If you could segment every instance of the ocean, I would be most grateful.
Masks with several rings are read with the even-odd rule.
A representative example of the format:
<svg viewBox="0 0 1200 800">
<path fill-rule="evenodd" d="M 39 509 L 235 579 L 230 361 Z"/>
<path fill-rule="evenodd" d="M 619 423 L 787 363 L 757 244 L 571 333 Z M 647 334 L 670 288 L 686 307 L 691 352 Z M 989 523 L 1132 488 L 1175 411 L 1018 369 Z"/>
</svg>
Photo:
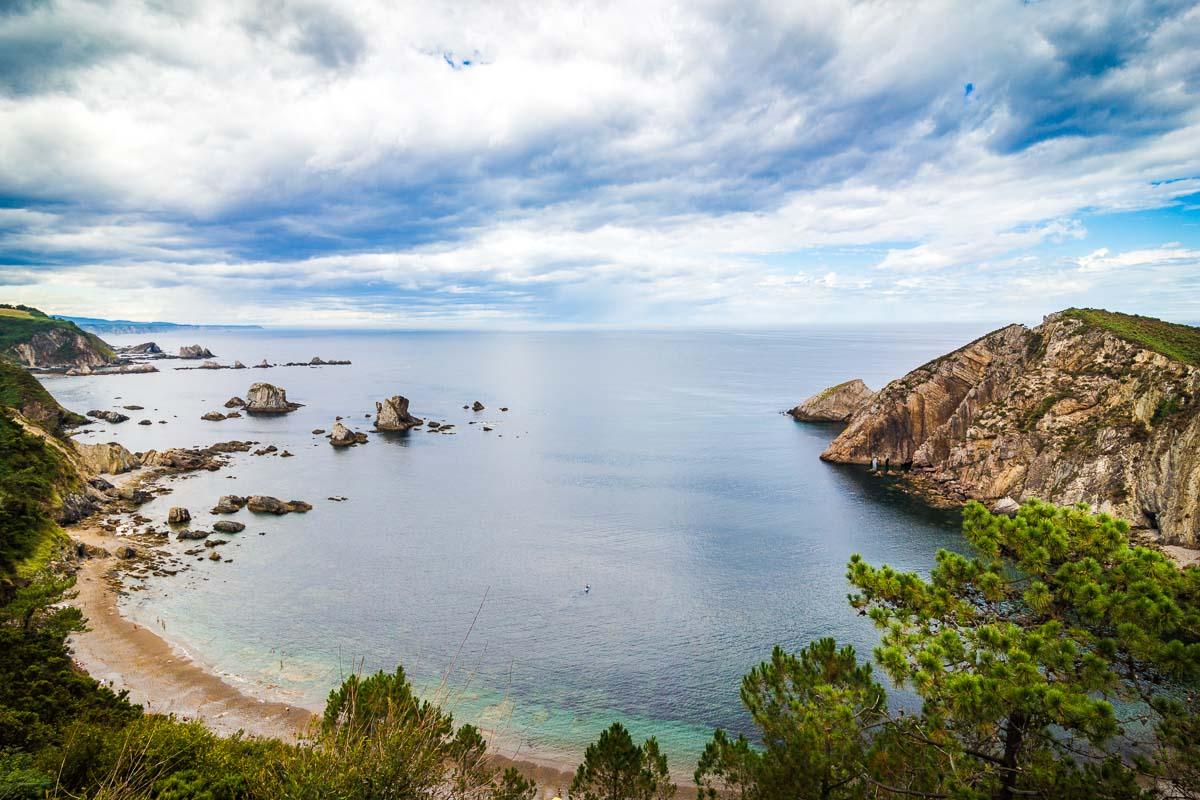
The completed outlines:
<svg viewBox="0 0 1200 800">
<path fill-rule="evenodd" d="M 208 512 L 222 494 L 263 494 L 312 502 L 312 512 L 276 517 L 236 514 L 249 527 L 224 546 L 233 563 L 188 560 L 192 568 L 173 577 L 151 577 L 122 600 L 124 614 L 162 631 L 190 656 L 249 693 L 317 708 L 345 674 L 403 667 L 423 694 L 445 704 L 458 720 L 488 728 L 505 753 L 571 765 L 609 722 L 621 720 L 638 740 L 657 735 L 676 770 L 688 774 L 714 727 L 753 734 L 738 697 L 740 678 L 778 644 L 793 650 L 829 635 L 869 656 L 877 633 L 847 605 L 846 564 L 852 552 L 905 569 L 928 570 L 939 547 L 962 548 L 956 513 L 929 509 L 862 468 L 826 464 L 817 457 L 839 426 L 797 423 L 779 412 L 829 385 L 857 376 L 875 388 L 985 332 L 985 326 L 926 326 L 725 332 L 558 332 L 540 333 L 245 331 L 109 336 L 118 345 L 154 340 L 170 353 L 183 344 L 202 343 L 224 364 L 349 358 L 353 365 L 239 370 L 175 370 L 198 362 L 159 361 L 157 374 L 42 378 L 61 403 L 76 411 L 144 405 L 124 424 L 96 423 L 79 440 L 117 441 L 134 451 L 247 439 L 294 453 L 292 458 L 238 454 L 228 468 L 171 481 L 172 493 L 144 505 L 141 512 L 161 527 L 171 506 L 189 507 L 195 528 L 218 520 Z M 304 407 L 288 415 L 207 422 L 199 418 L 257 381 L 273 382 Z M 407 396 L 415 415 L 455 424 L 454 433 L 373 433 L 374 402 L 396 394 Z M 370 436 L 370 443 L 338 451 L 312 429 L 331 429 L 336 416 Z M 483 412 L 462 409 L 479 399 Z"/>
</svg>

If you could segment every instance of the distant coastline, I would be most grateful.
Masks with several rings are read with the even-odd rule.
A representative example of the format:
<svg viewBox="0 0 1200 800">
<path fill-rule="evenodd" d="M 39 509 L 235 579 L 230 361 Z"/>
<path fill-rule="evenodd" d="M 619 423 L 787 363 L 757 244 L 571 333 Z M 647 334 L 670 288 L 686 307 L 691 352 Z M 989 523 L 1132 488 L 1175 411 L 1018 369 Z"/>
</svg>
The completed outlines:
<svg viewBox="0 0 1200 800">
<path fill-rule="evenodd" d="M 147 322 L 127 320 L 112 320 L 100 318 L 80 317 L 56 315 L 60 319 L 72 322 L 85 331 L 100 334 L 136 334 L 199 330 L 210 331 L 262 330 L 262 325 L 212 324 L 191 324 L 156 321 Z"/>
</svg>

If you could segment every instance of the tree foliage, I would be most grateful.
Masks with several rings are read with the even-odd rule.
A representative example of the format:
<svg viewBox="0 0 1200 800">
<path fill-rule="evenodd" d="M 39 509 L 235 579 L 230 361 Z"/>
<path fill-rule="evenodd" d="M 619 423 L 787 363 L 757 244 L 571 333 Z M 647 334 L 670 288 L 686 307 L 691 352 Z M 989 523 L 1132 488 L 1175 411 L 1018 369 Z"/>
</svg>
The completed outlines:
<svg viewBox="0 0 1200 800">
<path fill-rule="evenodd" d="M 636 745 L 627 729 L 619 723 L 614 723 L 601 733 L 597 741 L 587 747 L 583 761 L 578 767 L 570 788 L 571 798 L 581 800 L 668 800 L 676 795 L 677 787 L 670 780 L 667 759 L 661 752 L 657 740 L 652 737 L 640 746 Z"/>
</svg>

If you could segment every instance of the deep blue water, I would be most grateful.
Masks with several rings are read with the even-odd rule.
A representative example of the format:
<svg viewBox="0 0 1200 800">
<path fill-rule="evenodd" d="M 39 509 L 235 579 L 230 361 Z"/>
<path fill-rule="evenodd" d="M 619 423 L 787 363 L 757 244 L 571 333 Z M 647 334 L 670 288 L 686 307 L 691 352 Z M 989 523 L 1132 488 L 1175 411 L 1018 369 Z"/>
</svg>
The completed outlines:
<svg viewBox="0 0 1200 800">
<path fill-rule="evenodd" d="M 956 519 L 903 497 L 861 469 L 824 464 L 817 457 L 838 426 L 798 424 L 778 412 L 832 383 L 859 376 L 874 388 L 984 332 L 981 327 L 927 327 L 721 333 L 344 333 L 275 331 L 110 337 L 118 345 L 153 339 L 168 350 L 197 341 L 213 350 L 221 363 L 350 358 L 353 366 L 176 372 L 182 361 L 161 361 L 159 374 L 45 379 L 58 399 L 77 411 L 136 403 L 147 408 L 123 425 L 98 424 L 82 441 L 117 440 L 135 451 L 249 438 L 295 452 L 295 458 L 237 456 L 231 468 L 175 481 L 173 493 L 142 508 L 160 524 L 171 505 L 186 505 L 200 526 L 216 520 L 207 513 L 221 494 L 268 494 L 311 501 L 312 513 L 270 519 L 239 512 L 248 529 L 227 546 L 234 563 L 195 562 L 190 572 L 153 581 L 126 601 L 126 612 L 152 625 L 158 618 L 189 653 L 251 691 L 316 706 L 347 671 L 404 666 L 424 691 L 449 705 L 460 721 L 475 721 L 497 732 L 507 748 L 572 760 L 611 720 L 623 720 L 638 738 L 657 734 L 677 767 L 688 773 L 714 726 L 746 730 L 738 695 L 739 678 L 777 643 L 793 649 L 824 635 L 854 644 L 867 657 L 877 635 L 846 603 L 845 563 L 853 552 L 904 568 L 926 570 L 939 547 L 959 545 Z M 305 407 L 285 417 L 204 422 L 198 418 L 257 379 L 278 384 Z M 374 401 L 395 394 L 410 397 L 414 414 L 454 422 L 456 435 L 371 433 Z M 338 452 L 310 429 L 331 427 L 337 414 L 370 434 L 370 444 Z M 478 415 L 460 407 L 478 398 L 488 407 Z M 135 425 L 142 416 L 170 424 Z"/>
</svg>

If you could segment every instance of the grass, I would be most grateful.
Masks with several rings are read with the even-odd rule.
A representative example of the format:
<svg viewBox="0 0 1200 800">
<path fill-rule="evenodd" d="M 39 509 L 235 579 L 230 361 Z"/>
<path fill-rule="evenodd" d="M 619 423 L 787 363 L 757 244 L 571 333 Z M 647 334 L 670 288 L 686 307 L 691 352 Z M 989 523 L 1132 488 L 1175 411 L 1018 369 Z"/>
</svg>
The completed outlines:
<svg viewBox="0 0 1200 800">
<path fill-rule="evenodd" d="M 21 367 L 0 357 L 0 407 L 7 407 L 19 410 L 22 414 L 48 431 L 56 432 L 64 425 L 76 425 L 86 421 L 84 417 L 63 408 L 44 387 L 38 379 Z"/>
<path fill-rule="evenodd" d="M 97 336 L 83 331 L 70 321 L 49 317 L 36 309 L 20 306 L 1 305 L 0 310 L 0 353 L 7 352 L 17 345 L 27 342 L 36 334 L 51 331 L 56 329 L 84 337 L 94 349 L 111 360 L 115 355 L 111 347 Z M 69 360 L 78 354 L 76 345 L 67 345 L 58 355 L 65 360 Z"/>
<path fill-rule="evenodd" d="M 1200 328 L 1163 321 L 1155 318 L 1087 308 L 1071 308 L 1063 312 L 1063 316 L 1080 320 L 1086 323 L 1106 330 L 1127 341 L 1192 366 L 1200 366 Z"/>
</svg>

